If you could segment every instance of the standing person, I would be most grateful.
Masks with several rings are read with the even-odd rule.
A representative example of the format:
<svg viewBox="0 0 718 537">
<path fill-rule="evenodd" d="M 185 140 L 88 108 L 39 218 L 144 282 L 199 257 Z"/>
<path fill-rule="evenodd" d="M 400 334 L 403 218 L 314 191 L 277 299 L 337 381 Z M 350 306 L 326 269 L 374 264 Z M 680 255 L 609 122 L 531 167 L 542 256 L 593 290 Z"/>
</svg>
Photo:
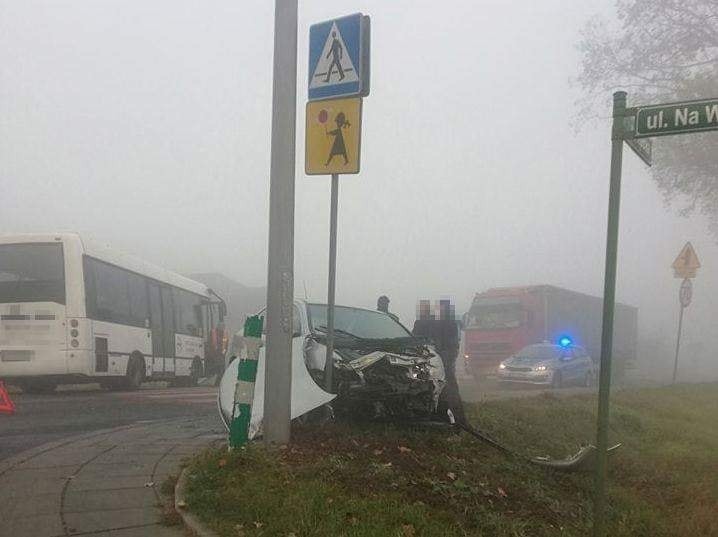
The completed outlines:
<svg viewBox="0 0 718 537">
<path fill-rule="evenodd" d="M 460 337 L 458 324 L 455 318 L 454 307 L 448 299 L 443 299 L 438 302 L 439 316 L 438 322 L 440 337 L 439 350 L 444 366 L 447 383 L 445 389 L 444 399 L 454 415 L 457 423 L 465 423 L 466 420 L 456 377 L 456 364 L 460 343 Z"/>
<path fill-rule="evenodd" d="M 394 320 L 398 321 L 399 319 L 397 315 L 389 311 L 389 305 L 390 299 L 385 295 L 383 295 L 378 298 L 377 303 L 377 311 L 385 313 L 392 317 Z"/>
<path fill-rule="evenodd" d="M 430 301 L 421 299 L 417 306 L 417 318 L 415 321 L 412 332 L 414 336 L 421 337 L 428 339 L 433 340 L 433 324 L 434 320 L 431 311 Z"/>
<path fill-rule="evenodd" d="M 420 300 L 418 310 L 418 318 L 414 325 L 413 334 L 417 336 L 431 338 L 441 359 L 445 370 L 446 384 L 438 408 L 438 413 L 442 415 L 446 413 L 447 408 L 451 410 L 457 423 L 462 423 L 466 422 L 455 373 L 455 364 L 459 347 L 459 338 L 458 327 L 453 315 L 453 307 L 449 300 L 441 299 L 438 304 L 437 317 L 431 315 L 431 308 L 429 300 Z"/>
</svg>

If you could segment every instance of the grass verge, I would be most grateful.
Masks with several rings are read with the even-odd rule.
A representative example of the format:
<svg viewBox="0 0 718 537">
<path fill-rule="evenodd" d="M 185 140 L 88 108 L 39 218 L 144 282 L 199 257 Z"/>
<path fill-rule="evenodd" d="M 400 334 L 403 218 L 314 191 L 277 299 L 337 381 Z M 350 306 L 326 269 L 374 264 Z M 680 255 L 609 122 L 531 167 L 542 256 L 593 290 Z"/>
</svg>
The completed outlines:
<svg viewBox="0 0 718 537">
<path fill-rule="evenodd" d="M 206 451 L 190 463 L 187 496 L 189 508 L 222 536 L 398 536 L 402 537 L 483 535 L 501 537 L 586 536 L 591 530 L 593 480 L 591 473 L 560 473 L 508 458 L 468 436 L 441 428 L 337 423 L 322 427 L 310 426 L 294 427 L 292 444 L 285 449 L 268 452 L 256 445 L 230 453 L 215 449 Z M 611 459 L 609 535 L 616 537 L 678 537 L 718 535 L 718 430 L 716 418 L 718 383 L 616 392 L 612 399 L 611 439 L 624 445 Z M 498 439 L 528 455 L 566 456 L 595 435 L 595 398 L 591 396 L 556 397 L 546 394 L 535 397 L 487 402 L 467 407 L 472 420 Z"/>
</svg>

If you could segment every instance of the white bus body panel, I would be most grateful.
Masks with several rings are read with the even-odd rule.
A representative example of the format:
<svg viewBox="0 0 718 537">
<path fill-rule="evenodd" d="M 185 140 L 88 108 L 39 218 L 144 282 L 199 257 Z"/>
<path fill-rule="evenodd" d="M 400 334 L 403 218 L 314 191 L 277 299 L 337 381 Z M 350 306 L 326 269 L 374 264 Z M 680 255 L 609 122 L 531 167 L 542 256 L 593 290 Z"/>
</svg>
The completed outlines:
<svg viewBox="0 0 718 537">
<path fill-rule="evenodd" d="M 201 337 L 190 336 L 181 334 L 175 334 L 175 354 L 176 358 L 175 367 L 175 375 L 182 376 L 190 375 L 191 371 L 191 366 L 194 359 L 198 358 L 204 361 L 204 343 Z"/>
<path fill-rule="evenodd" d="M 117 376 L 126 374 L 130 354 L 134 352 L 141 352 L 145 358 L 146 377 L 150 377 L 152 373 L 152 344 L 151 333 L 148 329 L 116 324 L 102 321 L 91 321 L 93 325 L 93 350 L 94 348 L 94 338 L 106 338 L 108 347 L 108 372 L 97 372 L 93 365 L 91 374 L 98 376 Z"/>
<path fill-rule="evenodd" d="M 57 303 L 45 302 L 0 304 L 0 377 L 51 374 L 66 374 L 68 369 L 67 356 L 67 337 L 65 327 L 65 307 Z"/>
</svg>

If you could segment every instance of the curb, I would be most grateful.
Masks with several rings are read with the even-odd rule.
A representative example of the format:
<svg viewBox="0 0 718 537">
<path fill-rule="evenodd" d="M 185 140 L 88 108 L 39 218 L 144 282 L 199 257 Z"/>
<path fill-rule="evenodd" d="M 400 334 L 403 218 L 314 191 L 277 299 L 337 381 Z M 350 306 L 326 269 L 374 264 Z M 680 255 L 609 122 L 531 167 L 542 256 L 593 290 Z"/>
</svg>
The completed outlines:
<svg viewBox="0 0 718 537">
<path fill-rule="evenodd" d="M 202 537 L 219 537 L 217 533 L 210 529 L 193 514 L 187 510 L 187 504 L 185 498 L 185 493 L 187 477 L 188 472 L 187 468 L 183 468 L 176 483 L 174 493 L 174 508 L 181 518 L 186 528 L 190 530 L 195 535 Z"/>
</svg>

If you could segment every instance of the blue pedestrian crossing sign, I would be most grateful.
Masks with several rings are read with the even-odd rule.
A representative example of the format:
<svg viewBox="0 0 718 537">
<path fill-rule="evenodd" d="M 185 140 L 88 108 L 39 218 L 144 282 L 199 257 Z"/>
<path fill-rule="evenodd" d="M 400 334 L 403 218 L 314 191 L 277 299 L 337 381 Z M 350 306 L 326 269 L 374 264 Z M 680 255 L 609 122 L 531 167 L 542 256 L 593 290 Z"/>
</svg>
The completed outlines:
<svg viewBox="0 0 718 537">
<path fill-rule="evenodd" d="M 315 24 L 310 27 L 309 46 L 308 100 L 314 100 L 353 96 L 367 96 L 369 88 L 369 18 L 358 13 L 344 17 Z"/>
</svg>

